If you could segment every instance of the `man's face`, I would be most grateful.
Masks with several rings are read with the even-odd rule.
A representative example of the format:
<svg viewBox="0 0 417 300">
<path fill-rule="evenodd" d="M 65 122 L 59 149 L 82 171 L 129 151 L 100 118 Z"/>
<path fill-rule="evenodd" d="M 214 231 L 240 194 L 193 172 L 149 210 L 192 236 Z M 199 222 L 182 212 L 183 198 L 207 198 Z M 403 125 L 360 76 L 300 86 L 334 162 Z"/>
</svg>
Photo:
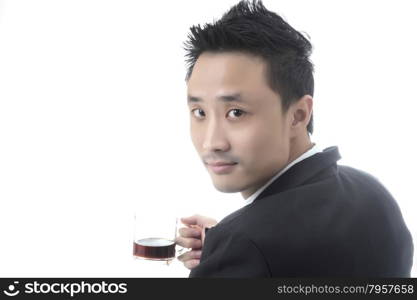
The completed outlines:
<svg viewBox="0 0 417 300">
<path fill-rule="evenodd" d="M 290 148 L 290 121 L 287 114 L 282 112 L 280 96 L 268 86 L 266 78 L 266 64 L 261 58 L 236 52 L 220 53 L 204 52 L 197 60 L 188 83 L 188 103 L 191 119 L 191 135 L 193 143 L 210 175 L 214 185 L 221 192 L 242 192 L 243 197 L 247 198 L 265 183 L 289 162 Z"/>
</svg>

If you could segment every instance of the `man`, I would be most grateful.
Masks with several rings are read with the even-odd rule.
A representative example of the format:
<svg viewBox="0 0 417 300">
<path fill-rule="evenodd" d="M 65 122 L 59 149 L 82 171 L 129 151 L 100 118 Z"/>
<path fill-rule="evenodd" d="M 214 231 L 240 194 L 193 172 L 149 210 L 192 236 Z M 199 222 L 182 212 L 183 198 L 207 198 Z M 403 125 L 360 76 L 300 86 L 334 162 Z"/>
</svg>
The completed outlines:
<svg viewBox="0 0 417 300">
<path fill-rule="evenodd" d="M 219 222 L 210 218 L 196 215 L 181 220 L 187 226 L 181 229 L 176 243 L 192 249 L 178 258 L 191 270 L 190 277 L 299 277 L 334 276 L 408 277 L 412 266 L 413 248 L 412 238 L 403 220 L 399 207 L 390 194 L 375 177 L 362 171 L 336 164 L 341 157 L 337 147 L 319 149 L 310 139 L 313 129 L 313 66 L 309 59 L 312 47 L 309 41 L 276 14 L 267 10 L 260 1 L 241 1 L 215 23 L 192 27 L 186 47 L 189 66 L 187 81 L 192 141 L 211 177 L 214 185 L 221 192 L 240 192 L 247 204 Z"/>
</svg>

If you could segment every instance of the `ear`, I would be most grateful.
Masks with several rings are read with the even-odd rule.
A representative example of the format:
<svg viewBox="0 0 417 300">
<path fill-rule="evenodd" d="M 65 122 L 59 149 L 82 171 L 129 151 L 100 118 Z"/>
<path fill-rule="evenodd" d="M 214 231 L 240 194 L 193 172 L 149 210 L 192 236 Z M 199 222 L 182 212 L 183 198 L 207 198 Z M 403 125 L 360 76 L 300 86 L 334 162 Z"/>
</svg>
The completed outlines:
<svg viewBox="0 0 417 300">
<path fill-rule="evenodd" d="M 313 107 L 313 97 L 309 95 L 305 95 L 302 97 L 293 104 L 292 104 L 290 109 L 291 111 L 291 129 L 292 135 L 296 136 L 302 132 L 306 131 L 307 126 L 311 118 Z"/>
</svg>

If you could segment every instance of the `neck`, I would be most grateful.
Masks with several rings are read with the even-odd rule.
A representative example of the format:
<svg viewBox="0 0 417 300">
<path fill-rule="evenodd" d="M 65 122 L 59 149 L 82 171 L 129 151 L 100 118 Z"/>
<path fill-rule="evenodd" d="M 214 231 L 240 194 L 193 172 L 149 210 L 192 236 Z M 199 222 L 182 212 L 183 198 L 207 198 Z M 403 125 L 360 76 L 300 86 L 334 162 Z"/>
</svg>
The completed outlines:
<svg viewBox="0 0 417 300">
<path fill-rule="evenodd" d="M 290 153 L 289 158 L 287 164 L 291 163 L 294 160 L 313 147 L 314 145 L 311 141 L 309 136 L 307 132 L 306 135 L 300 138 L 292 140 L 290 143 Z"/>
</svg>

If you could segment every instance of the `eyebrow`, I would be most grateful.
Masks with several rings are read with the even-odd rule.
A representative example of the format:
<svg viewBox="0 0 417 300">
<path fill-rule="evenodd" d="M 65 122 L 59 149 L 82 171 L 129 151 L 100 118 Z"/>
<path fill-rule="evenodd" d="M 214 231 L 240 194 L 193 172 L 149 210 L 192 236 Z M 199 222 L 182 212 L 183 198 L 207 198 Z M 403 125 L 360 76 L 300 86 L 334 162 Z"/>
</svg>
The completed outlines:
<svg viewBox="0 0 417 300">
<path fill-rule="evenodd" d="M 226 95 L 221 95 L 215 98 L 217 99 L 217 100 L 228 103 L 231 102 L 245 102 L 242 98 L 239 92 L 234 94 Z M 188 103 L 193 102 L 199 102 L 203 101 L 201 98 L 189 95 L 187 97 Z"/>
</svg>

